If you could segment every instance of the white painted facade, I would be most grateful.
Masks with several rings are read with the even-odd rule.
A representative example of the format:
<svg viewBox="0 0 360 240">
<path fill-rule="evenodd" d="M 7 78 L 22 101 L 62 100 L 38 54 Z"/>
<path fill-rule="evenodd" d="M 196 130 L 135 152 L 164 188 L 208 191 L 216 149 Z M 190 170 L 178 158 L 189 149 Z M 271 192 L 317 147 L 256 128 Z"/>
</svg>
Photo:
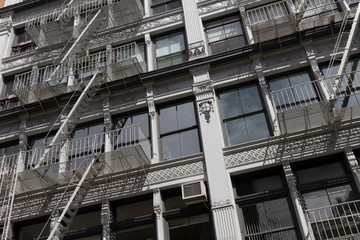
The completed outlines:
<svg viewBox="0 0 360 240">
<path fill-rule="evenodd" d="M 49 235 L 72 192 L 73 186 L 63 195 L 80 162 L 93 154 L 103 154 L 106 164 L 86 190 L 78 214 L 64 239 L 217 239 L 221 240 L 290 239 L 359 239 L 360 195 L 359 175 L 360 141 L 358 88 L 360 83 L 360 33 L 355 35 L 348 67 L 342 77 L 348 81 L 341 89 L 337 102 L 330 99 L 334 78 L 325 77 L 329 62 L 334 54 L 340 58 L 347 39 L 346 33 L 337 52 L 333 52 L 346 8 L 352 20 L 359 6 L 357 1 L 327 2 L 305 13 L 301 21 L 296 1 L 180 0 L 157 2 L 149 0 L 131 2 L 126 26 L 118 19 L 125 14 L 121 1 L 101 1 L 91 10 L 78 10 L 65 20 L 57 21 L 45 14 L 65 9 L 66 1 L 38 1 L 27 5 L 25 1 L 6 1 L 0 12 L 0 138 L 2 189 L 9 185 L 6 177 L 10 167 L 17 166 L 16 189 L 12 207 L 5 203 L 6 197 L 2 197 L 3 209 L 11 209 L 10 213 L 0 215 L 0 225 L 11 219 L 6 239 L 35 239 L 50 216 L 42 238 Z M 94 73 L 94 69 L 100 69 L 105 79 L 92 101 L 83 111 L 70 135 L 49 147 L 50 141 L 66 118 L 79 95 L 71 96 L 76 90 L 81 93 Z M 207 201 L 187 206 L 181 198 L 181 185 L 205 181 Z M 120 164 L 126 157 L 126 147 L 149 159 L 151 165 L 126 169 Z M 82 40 L 82 32 L 98 9 L 102 9 L 102 20 L 88 38 Z M 45 177 L 35 171 L 48 167 L 38 165 L 47 148 L 54 153 L 47 165 L 52 166 Z M 53 81 L 47 73 L 58 66 L 65 73 Z M 63 64 L 59 62 L 69 51 L 71 43 L 76 47 Z M 29 39 L 19 40 L 24 28 L 29 32 Z M 125 56 L 129 48 L 138 50 L 131 50 L 132 63 Z M 72 2 L 68 8 L 91 0 Z M 143 138 L 130 138 L 143 131 Z M 29 21 L 39 22 L 29 27 Z M 7 163 L 14 157 L 14 165 Z M 136 20 L 138 11 L 143 15 Z M 77 40 L 85 41 L 76 46 Z M 129 162 L 138 160 L 128 157 Z"/>
</svg>

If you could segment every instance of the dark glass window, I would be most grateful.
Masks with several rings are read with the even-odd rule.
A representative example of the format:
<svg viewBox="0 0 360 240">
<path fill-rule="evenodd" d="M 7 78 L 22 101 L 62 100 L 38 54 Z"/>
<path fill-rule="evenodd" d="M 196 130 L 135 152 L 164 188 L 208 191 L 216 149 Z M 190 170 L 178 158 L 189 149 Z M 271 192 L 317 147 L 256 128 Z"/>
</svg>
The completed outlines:
<svg viewBox="0 0 360 240">
<path fill-rule="evenodd" d="M 200 148 L 199 137 L 197 126 L 197 121 L 195 113 L 195 107 L 193 102 L 187 102 L 168 107 L 160 108 L 160 122 L 161 136 L 160 134 L 162 145 L 163 159 L 166 160 L 188 155 L 200 152 Z"/>
<path fill-rule="evenodd" d="M 346 66 L 345 73 L 343 76 L 341 84 L 339 88 L 339 95 L 337 98 L 335 105 L 338 108 L 348 107 L 360 104 L 360 81 L 359 83 L 360 75 L 360 58 L 355 59 L 350 59 Z M 327 88 L 332 89 L 334 86 L 335 80 L 335 76 L 339 69 L 339 62 L 335 62 L 332 68 L 325 66 L 321 68 L 323 73 L 326 77 Z"/>
<path fill-rule="evenodd" d="M 16 29 L 15 31 L 15 35 L 14 44 L 12 48 L 14 54 L 15 54 L 26 52 L 36 48 L 36 44 L 31 41 L 30 37 L 27 33 L 24 28 L 20 28 L 22 29 Z"/>
<path fill-rule="evenodd" d="M 186 54 L 184 40 L 184 36 L 182 32 L 178 33 L 176 33 L 156 38 L 155 40 L 156 48 L 156 54 L 157 68 L 160 69 L 166 67 L 175 65 L 184 62 L 186 59 Z"/>
<path fill-rule="evenodd" d="M 123 116 L 124 117 L 119 117 L 115 119 L 115 125 L 117 129 L 119 129 L 129 127 L 133 125 L 139 124 L 145 135 L 145 136 L 149 138 L 150 136 L 149 117 L 148 113 L 146 112 L 143 113 L 135 114 Z"/>
<path fill-rule="evenodd" d="M 269 128 L 264 109 L 257 85 L 252 85 L 248 86 L 242 87 L 232 90 L 219 92 L 219 97 L 222 109 L 223 124 L 227 134 L 228 145 L 233 145 L 242 143 L 253 140 L 264 138 L 270 136 Z"/>
<path fill-rule="evenodd" d="M 299 239 L 298 232 L 295 220 L 287 187 L 281 168 L 277 169 L 265 170 L 248 174 L 233 177 L 233 185 L 237 196 L 236 199 L 239 209 L 240 217 L 242 217 L 245 225 L 246 233 L 245 238 L 246 240 L 269 239 Z"/>
<path fill-rule="evenodd" d="M 312 103 L 319 101 L 320 91 L 316 83 L 311 82 L 311 79 L 307 71 L 303 71 L 298 73 L 286 75 L 276 78 L 269 80 L 269 83 L 272 94 L 272 97 L 275 105 L 278 110 L 286 110 L 294 108 L 301 106 L 305 106 Z"/>
<path fill-rule="evenodd" d="M 49 224 L 46 223 L 48 217 L 44 217 L 40 219 L 33 219 L 18 223 L 15 223 L 14 228 L 15 226 L 15 239 L 17 240 L 21 240 L 38 239 L 39 236 L 41 232 L 42 232 L 41 238 L 49 235 L 50 233 L 50 229 Z"/>
<path fill-rule="evenodd" d="M 4 77 L 5 91 L 5 98 L 0 101 L 0 105 L 2 109 L 3 110 L 4 110 L 18 106 L 19 102 L 18 103 L 18 99 L 13 90 L 14 84 L 14 80 L 15 82 L 14 76 Z M 25 83 L 28 80 L 24 80 Z"/>
<path fill-rule="evenodd" d="M 115 235 L 116 239 L 132 239 L 136 240 L 151 239 L 156 239 L 155 224 L 152 195 L 144 195 L 128 199 L 121 200 L 113 204 L 115 212 L 115 220 L 116 222 L 111 225 L 112 229 L 115 231 Z"/>
<path fill-rule="evenodd" d="M 357 198 L 358 194 L 353 182 L 352 175 L 342 159 L 346 157 L 339 153 L 338 155 L 328 156 L 303 162 L 294 163 L 293 167 L 297 180 L 297 187 L 304 201 L 304 206 L 307 210 L 306 213 L 311 224 L 316 240 L 325 239 L 334 239 L 342 236 L 346 236 L 348 231 L 352 230 L 348 227 L 360 229 L 359 223 L 351 220 L 353 215 L 359 215 L 359 205 L 358 201 L 354 202 Z"/>
<path fill-rule="evenodd" d="M 234 49 L 239 48 L 246 45 L 245 37 L 242 25 L 240 21 L 240 16 L 231 16 L 233 17 L 229 17 L 219 20 L 210 22 L 205 24 L 205 30 L 207 34 L 212 54 L 214 54 Z"/>
<path fill-rule="evenodd" d="M 39 135 L 32 137 L 29 138 L 29 145 L 32 150 L 27 156 L 26 154 L 26 168 L 29 169 L 30 167 L 34 167 L 38 164 L 40 159 L 41 159 L 45 162 L 40 163 L 42 164 L 54 164 L 48 172 L 58 172 L 58 164 L 60 156 L 60 146 L 54 147 L 49 151 L 47 155 L 44 155 L 45 151 L 45 146 L 48 146 L 54 137 L 56 133 L 52 132 L 50 134 L 44 135 Z"/>
<path fill-rule="evenodd" d="M 4 143 L 0 144 L 0 157 L 3 157 L 5 155 L 11 155 L 19 153 L 19 144 L 18 140 L 6 143 Z"/>
<path fill-rule="evenodd" d="M 181 7 L 181 0 L 152 0 L 152 4 L 151 9 L 152 7 L 152 13 L 155 14 L 161 13 L 164 12 L 177 8 Z"/>
</svg>

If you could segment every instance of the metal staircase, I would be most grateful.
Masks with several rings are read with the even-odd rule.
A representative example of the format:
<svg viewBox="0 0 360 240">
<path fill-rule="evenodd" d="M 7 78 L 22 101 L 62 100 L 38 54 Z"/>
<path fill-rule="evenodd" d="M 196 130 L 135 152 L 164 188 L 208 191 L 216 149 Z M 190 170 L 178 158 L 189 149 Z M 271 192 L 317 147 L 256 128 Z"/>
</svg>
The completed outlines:
<svg viewBox="0 0 360 240">
<path fill-rule="evenodd" d="M 103 161 L 99 159 L 95 156 L 90 162 L 84 172 L 80 167 L 75 173 L 74 178 L 80 179 L 77 183 L 77 179 L 74 179 L 75 183 L 71 180 L 63 194 L 64 197 L 68 191 L 72 191 L 71 187 L 75 186 L 75 191 L 74 189 L 66 205 L 59 216 L 57 216 L 59 208 L 60 208 L 59 203 L 52 213 L 49 219 L 57 219 L 47 239 L 49 240 L 56 239 L 62 240 L 67 230 L 69 230 L 71 224 L 74 219 L 79 208 L 87 193 L 89 185 L 93 182 L 96 177 L 103 167 L 104 165 Z M 82 163 L 86 163 L 85 159 Z M 38 239 L 42 236 L 40 235 Z"/>
</svg>

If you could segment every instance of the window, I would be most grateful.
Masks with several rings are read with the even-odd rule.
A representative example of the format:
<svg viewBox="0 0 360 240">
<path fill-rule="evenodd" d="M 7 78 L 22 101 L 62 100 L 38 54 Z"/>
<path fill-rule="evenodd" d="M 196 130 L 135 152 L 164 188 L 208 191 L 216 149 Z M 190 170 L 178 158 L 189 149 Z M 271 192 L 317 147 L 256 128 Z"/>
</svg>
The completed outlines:
<svg viewBox="0 0 360 240">
<path fill-rule="evenodd" d="M 317 84 L 312 82 L 308 72 L 304 71 L 298 73 L 286 75 L 276 78 L 269 80 L 269 85 L 272 93 L 271 94 L 275 105 L 278 110 L 286 110 L 308 105 L 315 102 L 319 101 L 320 92 L 319 88 Z"/>
<path fill-rule="evenodd" d="M 0 144 L 0 157 L 3 157 L 5 155 L 7 156 L 19 153 L 19 141 L 17 140 L 15 141 L 13 141 L 5 143 Z"/>
<path fill-rule="evenodd" d="M 76 169 L 80 167 L 87 167 L 83 164 L 87 164 L 82 160 L 92 160 L 93 154 L 95 152 L 101 152 L 104 148 L 104 135 L 99 134 L 104 131 L 104 127 L 103 122 L 99 123 L 94 123 L 81 126 L 77 127 L 72 134 L 71 152 L 69 157 L 71 162 L 70 169 Z"/>
<path fill-rule="evenodd" d="M 346 230 L 343 223 L 353 225 L 353 227 L 359 227 L 358 223 L 354 224 L 347 221 L 349 217 L 359 214 L 359 203 L 352 201 L 357 199 L 358 193 L 356 192 L 351 174 L 342 160 L 343 154 L 333 155 L 305 162 L 300 162 L 292 165 L 296 176 L 298 189 L 305 202 L 305 205 L 314 233 L 316 239 L 328 239 L 346 235 Z"/>
<path fill-rule="evenodd" d="M 277 2 L 256 8 L 248 10 L 247 13 L 251 25 L 253 25 L 277 19 L 282 17 L 288 15 L 287 7 L 286 5 L 286 1 L 277 1 Z"/>
<path fill-rule="evenodd" d="M 227 135 L 227 144 L 232 145 L 238 144 L 267 137 L 270 136 L 269 127 L 257 85 L 251 85 L 249 86 L 241 87 L 234 90 L 223 91 L 218 94 L 221 105 L 223 125 Z"/>
<path fill-rule="evenodd" d="M 195 107 L 193 102 L 187 102 L 168 107 L 160 108 L 160 120 L 161 138 L 163 157 L 164 160 L 167 160 L 200 152 L 200 148 L 199 137 L 197 126 L 197 121 L 195 113 Z"/>
<path fill-rule="evenodd" d="M 59 162 L 60 156 L 60 145 L 56 145 L 49 150 L 46 155 L 44 155 L 46 150 L 45 146 L 48 146 L 56 134 L 52 132 L 50 134 L 44 135 L 38 135 L 30 138 L 29 141 L 29 145 L 32 150 L 29 154 L 30 155 L 26 155 L 26 169 L 30 169 L 32 166 L 33 168 L 38 165 L 40 158 L 44 161 L 40 164 L 52 164 L 52 167 L 47 171 L 50 173 L 58 172 L 59 167 L 57 163 Z"/>
<path fill-rule="evenodd" d="M 246 44 L 245 39 L 243 28 L 239 16 L 232 16 L 234 17 L 229 17 L 219 20 L 210 22 L 205 24 L 205 30 L 207 34 L 212 54 L 214 54 L 234 49 L 242 47 Z"/>
<path fill-rule="evenodd" d="M 115 125 L 117 129 L 125 128 L 134 125 L 139 124 L 142 129 L 144 132 L 145 136 L 149 138 L 150 136 L 149 117 L 148 113 L 147 112 L 143 112 L 145 113 L 142 113 L 130 115 L 119 117 L 115 119 Z"/>
<path fill-rule="evenodd" d="M 152 195 L 144 195 L 128 199 L 122 200 L 113 204 L 115 212 L 115 223 L 111 224 L 111 228 L 115 231 L 115 237 L 120 240 L 125 239 L 144 240 L 142 239 L 154 240 L 156 239 L 155 226 L 155 220 L 154 215 Z"/>
<path fill-rule="evenodd" d="M 235 192 L 237 196 L 236 199 L 239 209 L 238 209 L 245 226 L 243 227 L 246 231 L 245 240 L 268 239 L 300 239 L 296 225 L 296 221 L 291 206 L 286 183 L 281 169 L 263 170 L 262 171 L 233 177 L 233 184 Z"/>
<path fill-rule="evenodd" d="M 16 107 L 19 104 L 17 96 L 13 91 L 15 79 L 14 76 L 8 76 L 10 77 L 5 77 L 4 81 L 5 87 L 5 99 L 0 100 L 0 104 L 2 108 L 2 110 L 4 110 Z M 25 80 L 24 80 L 25 82 L 27 81 Z"/>
<path fill-rule="evenodd" d="M 22 240 L 37 239 L 42 230 L 44 230 L 42 233 L 41 237 L 49 236 L 50 232 L 50 228 L 46 221 L 47 221 L 48 217 L 43 217 L 39 219 L 33 219 L 22 222 L 16 223 L 14 223 L 15 235 L 15 239 L 18 240 Z"/>
<path fill-rule="evenodd" d="M 15 31 L 15 35 L 14 44 L 12 48 L 14 54 L 15 54 L 26 52 L 35 49 L 36 45 L 31 41 L 30 37 L 27 33 L 24 28 L 20 28 L 22 29 L 16 29 Z"/>
<path fill-rule="evenodd" d="M 339 108 L 348 107 L 360 104 L 360 81 L 359 83 L 360 75 L 360 59 L 358 58 L 356 59 L 352 59 L 347 63 L 345 73 L 343 76 L 341 84 L 339 89 L 340 93 L 335 103 L 335 107 Z M 322 71 L 327 78 L 326 79 L 328 88 L 331 89 L 334 87 L 335 77 L 331 77 L 336 75 L 338 71 L 339 67 L 339 63 L 337 63 L 329 70 L 328 66 L 321 67 Z"/>
<path fill-rule="evenodd" d="M 178 64 L 184 62 L 186 59 L 186 54 L 184 40 L 184 36 L 182 32 L 180 33 L 176 33 L 165 36 L 160 37 L 155 39 L 156 49 L 156 54 L 157 68 L 159 69 L 170 66 Z"/>
<path fill-rule="evenodd" d="M 152 13 L 155 14 L 161 13 L 164 12 L 177 8 L 181 7 L 181 0 L 152 0 L 152 4 L 151 9 L 152 7 Z"/>
<path fill-rule="evenodd" d="M 209 208 L 207 208 L 207 203 L 201 203 L 193 205 L 186 206 L 182 199 L 181 188 L 174 188 L 162 192 L 166 210 L 163 215 L 167 221 L 168 225 L 170 240 L 180 240 L 184 239 L 195 240 L 209 240 L 214 239 L 212 225 L 209 213 Z"/>
</svg>

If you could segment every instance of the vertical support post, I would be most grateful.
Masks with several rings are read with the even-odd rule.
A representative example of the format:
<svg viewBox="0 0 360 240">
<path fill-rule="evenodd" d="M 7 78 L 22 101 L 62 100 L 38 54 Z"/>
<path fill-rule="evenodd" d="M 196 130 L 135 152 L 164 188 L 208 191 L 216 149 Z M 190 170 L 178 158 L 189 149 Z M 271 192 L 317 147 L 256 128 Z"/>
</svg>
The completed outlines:
<svg viewBox="0 0 360 240">
<path fill-rule="evenodd" d="M 20 154 L 22 152 L 24 153 L 22 154 L 19 162 L 18 161 L 19 166 L 18 168 L 19 172 L 21 172 L 25 170 L 25 152 L 27 149 L 28 144 L 27 139 L 26 132 L 25 134 L 26 128 L 26 124 L 27 118 L 25 117 L 21 117 L 21 119 L 19 131 L 19 150 Z"/>
<path fill-rule="evenodd" d="M 151 138 L 152 148 L 152 163 L 158 163 L 159 161 L 159 127 L 158 122 L 159 118 L 156 109 L 153 94 L 152 83 L 150 83 L 146 85 L 147 95 L 148 111 L 149 111 L 151 130 L 152 134 Z"/>
<path fill-rule="evenodd" d="M 111 240 L 115 239 L 115 235 L 113 231 L 111 229 L 110 225 L 113 221 L 113 216 L 111 211 L 110 204 L 107 198 L 106 198 L 102 200 L 101 211 L 101 223 L 103 228 L 102 231 L 102 239 L 105 240 Z"/>
<path fill-rule="evenodd" d="M 151 14 L 151 5 L 150 7 L 151 3 L 151 0 L 145 0 L 143 1 L 144 5 L 144 16 L 145 18 L 150 16 Z"/>
<path fill-rule="evenodd" d="M 209 193 L 211 201 L 211 207 L 214 223 L 216 239 L 223 239 L 234 240 L 241 239 L 240 227 L 235 207 L 235 203 L 232 194 L 232 189 L 231 185 L 223 158 L 222 143 L 222 134 L 218 116 L 218 110 L 214 90 L 209 75 L 209 65 L 204 65 L 190 69 L 194 79 L 193 89 L 196 99 L 196 103 L 198 112 L 198 116 L 206 166 L 206 174 L 208 179 Z"/>
<path fill-rule="evenodd" d="M 165 220 L 162 215 L 165 209 L 164 210 L 164 205 L 162 199 L 160 190 L 157 188 L 153 190 L 153 204 L 156 221 L 156 233 L 157 239 L 159 239 L 168 240 L 169 238 L 167 222 Z"/>
<path fill-rule="evenodd" d="M 151 39 L 151 37 L 149 33 L 146 33 L 145 35 L 146 53 L 147 57 L 147 61 L 148 71 L 152 71 L 155 70 L 155 61 L 156 61 L 154 49 L 154 45 Z"/>
<path fill-rule="evenodd" d="M 250 23 L 244 7 L 241 7 L 239 8 L 241 17 L 243 24 L 244 28 L 245 26 L 245 31 L 248 43 L 250 44 L 254 44 L 255 42 L 252 32 Z"/>
<path fill-rule="evenodd" d="M 12 26 L 12 16 L 13 12 L 9 12 L 9 16 L 1 15 L 0 34 L 0 42 L 3 44 L 0 44 L 0 66 L 2 66 L 2 60 L 6 57 L 10 56 L 11 50 L 11 46 L 13 39 L 14 34 Z M 6 88 L 6 86 L 4 83 L 2 74 L 0 74 L 0 94 L 4 93 Z"/>
<path fill-rule="evenodd" d="M 109 96 L 105 96 L 103 100 L 103 107 L 104 125 L 106 134 L 105 135 L 105 152 L 109 152 L 113 150 L 113 146 L 111 138 L 112 137 L 110 131 L 112 130 L 113 124 L 110 112 L 110 109 Z"/>
<path fill-rule="evenodd" d="M 282 164 L 283 164 L 283 168 L 288 186 L 290 193 L 291 198 L 294 208 L 296 217 L 298 222 L 300 226 L 300 231 L 303 239 L 308 240 L 315 240 L 315 238 L 308 219 L 304 212 L 302 202 L 299 194 L 296 187 L 296 180 L 291 168 L 289 161 L 283 161 Z"/>
<path fill-rule="evenodd" d="M 263 97 L 268 114 L 271 120 L 272 125 L 274 134 L 275 135 L 277 136 L 281 134 L 278 119 L 276 114 L 276 110 L 274 108 L 270 93 L 270 91 L 267 83 L 266 82 L 263 72 L 263 68 L 259 56 L 256 56 L 253 60 L 254 65 L 255 69 L 258 79 L 260 87 L 261 93 Z"/>
<path fill-rule="evenodd" d="M 186 34 L 188 46 L 189 54 L 189 60 L 193 60 L 203 56 L 207 56 L 208 50 L 205 44 L 205 34 L 203 29 L 202 22 L 198 14 L 197 3 L 194 1 L 182 0 L 182 4 L 183 8 L 186 30 Z"/>
<path fill-rule="evenodd" d="M 354 178 L 357 189 L 360 190 L 360 166 L 358 162 L 354 153 L 351 148 L 347 147 L 346 149 L 345 147 L 345 152 L 347 161 L 351 169 L 351 172 Z"/>
</svg>

